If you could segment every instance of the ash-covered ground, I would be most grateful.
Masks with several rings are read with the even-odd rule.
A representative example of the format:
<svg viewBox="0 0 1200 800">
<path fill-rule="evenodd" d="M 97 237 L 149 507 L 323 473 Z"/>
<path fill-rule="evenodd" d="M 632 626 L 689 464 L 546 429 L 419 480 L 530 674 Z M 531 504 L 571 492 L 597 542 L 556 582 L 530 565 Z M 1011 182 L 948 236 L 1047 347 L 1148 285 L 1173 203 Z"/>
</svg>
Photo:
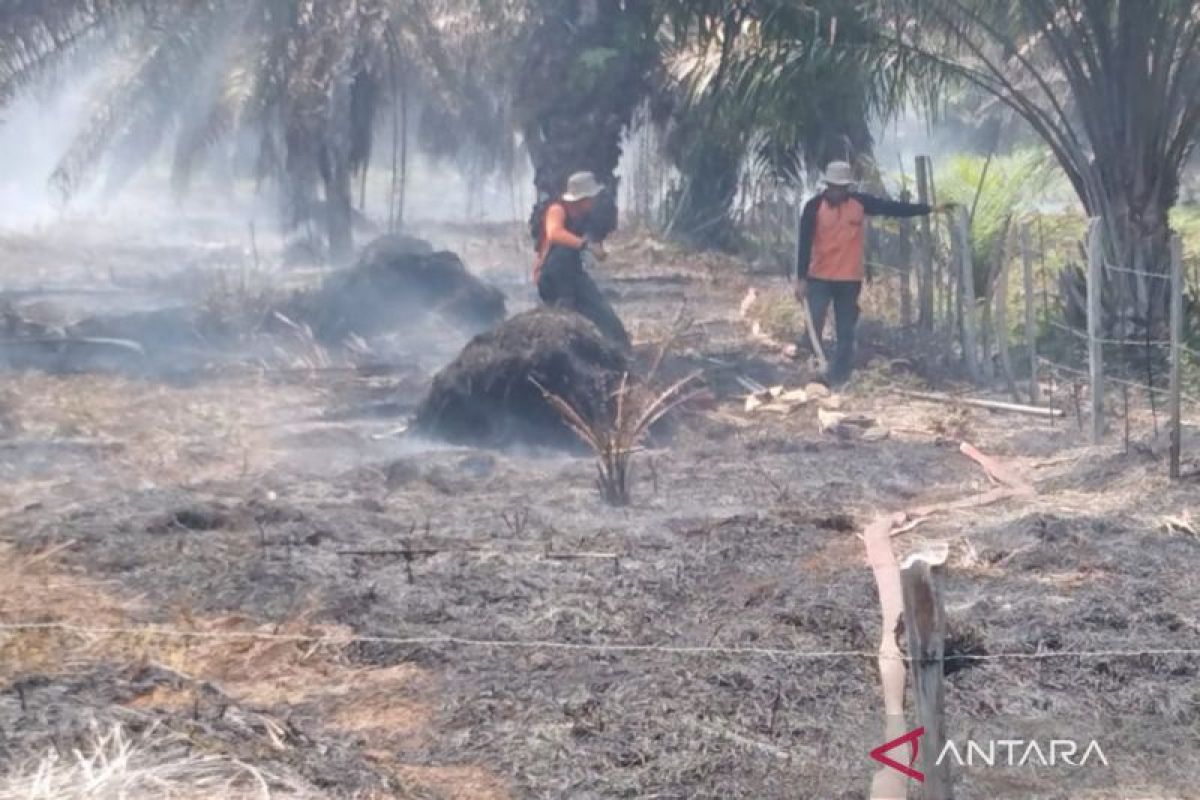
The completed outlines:
<svg viewBox="0 0 1200 800">
<path fill-rule="evenodd" d="M 749 286 L 779 283 L 730 259 L 685 253 L 645 238 L 619 240 L 600 276 L 648 361 L 684 305 L 693 325 L 667 355 L 668 376 L 701 369 L 711 397 L 684 409 L 635 461 L 632 506 L 612 509 L 596 493 L 594 461 L 583 454 L 451 447 L 400 432 L 436 373 L 468 337 L 434 319 L 417 334 L 381 336 L 350 356 L 286 334 L 257 331 L 171 375 L 6 370 L 0 392 L 0 536 L 3 542 L 0 623 L 64 623 L 67 627 L 0 631 L 0 765 L 11 776 L 31 769 L 50 751 L 84 746 L 94 724 L 170 733 L 170 747 L 246 763 L 276 797 L 547 798 L 863 798 L 878 765 L 866 755 L 884 736 L 876 651 L 881 636 L 878 597 L 858 533 L 875 514 L 977 495 L 990 488 L 985 474 L 957 448 L 966 440 L 1032 480 L 1038 495 L 936 516 L 894 541 L 901 552 L 945 540 L 949 654 L 994 657 L 956 662 L 947 680 L 947 724 L 952 737 L 1098 740 L 1109 765 L 958 769 L 957 798 L 1193 798 L 1200 767 L 1200 656 L 1161 651 L 1200 648 L 1197 479 L 1171 484 L 1148 416 L 1134 428 L 1134 447 L 1087 448 L 1075 419 L 1046 420 L 912 401 L 899 388 L 952 388 L 940 359 L 913 352 L 915 338 L 867 324 L 861 375 L 841 397 L 842 410 L 869 415 L 889 436 L 875 441 L 820 432 L 815 404 L 783 414 L 744 412 L 745 381 L 802 388 L 812 375 L 751 332 L 738 307 Z M 304 286 L 314 275 L 275 267 L 269 247 L 256 256 L 244 247 L 60 237 L 48 234 L 0 240 L 0 281 L 23 313 L 86 315 L 252 301 L 241 286 Z M 421 232 L 505 292 L 510 314 L 534 304 L 519 226 L 485 230 L 442 227 Z M 1200 442 L 1191 429 L 1185 447 L 1194 477 Z M 167 260 L 187 279 L 165 280 Z M 190 635 L 147 634 L 148 624 Z"/>
</svg>

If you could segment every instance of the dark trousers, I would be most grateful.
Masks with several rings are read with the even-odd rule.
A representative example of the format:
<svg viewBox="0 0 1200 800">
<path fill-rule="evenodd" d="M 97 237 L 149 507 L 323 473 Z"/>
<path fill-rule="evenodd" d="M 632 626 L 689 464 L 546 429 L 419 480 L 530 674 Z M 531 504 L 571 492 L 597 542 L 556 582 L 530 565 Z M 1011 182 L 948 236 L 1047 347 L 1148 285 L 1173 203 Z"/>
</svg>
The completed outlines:
<svg viewBox="0 0 1200 800">
<path fill-rule="evenodd" d="M 545 304 L 573 310 L 593 322 L 602 334 L 624 349 L 631 347 L 629 337 L 620 319 L 583 267 L 581 252 L 570 247 L 552 246 L 543 264 L 537 288 L 540 298 Z"/>
<path fill-rule="evenodd" d="M 860 312 L 858 303 L 862 287 L 862 281 L 830 281 L 818 279 L 809 279 L 807 297 L 814 327 L 818 336 L 824 331 L 825 321 L 830 305 L 833 306 L 837 343 L 835 352 L 829 364 L 828 379 L 832 382 L 843 382 L 849 378 L 853 368 L 855 334 Z"/>
</svg>

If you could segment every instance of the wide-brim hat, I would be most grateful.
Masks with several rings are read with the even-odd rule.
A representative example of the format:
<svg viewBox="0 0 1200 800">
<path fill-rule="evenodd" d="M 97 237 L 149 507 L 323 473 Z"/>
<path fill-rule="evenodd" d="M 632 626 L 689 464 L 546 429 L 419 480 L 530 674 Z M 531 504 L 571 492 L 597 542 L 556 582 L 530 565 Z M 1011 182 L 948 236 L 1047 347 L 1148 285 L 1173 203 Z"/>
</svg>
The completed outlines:
<svg viewBox="0 0 1200 800">
<path fill-rule="evenodd" d="M 833 161 L 828 164 L 823 175 L 822 179 L 825 184 L 831 186 L 851 186 L 856 183 L 851 165 L 843 161 Z"/>
<path fill-rule="evenodd" d="M 574 202 L 586 199 L 594 198 L 604 191 L 605 186 L 597 181 L 592 172 L 578 172 L 568 178 L 566 190 L 562 196 L 563 201 Z"/>
</svg>

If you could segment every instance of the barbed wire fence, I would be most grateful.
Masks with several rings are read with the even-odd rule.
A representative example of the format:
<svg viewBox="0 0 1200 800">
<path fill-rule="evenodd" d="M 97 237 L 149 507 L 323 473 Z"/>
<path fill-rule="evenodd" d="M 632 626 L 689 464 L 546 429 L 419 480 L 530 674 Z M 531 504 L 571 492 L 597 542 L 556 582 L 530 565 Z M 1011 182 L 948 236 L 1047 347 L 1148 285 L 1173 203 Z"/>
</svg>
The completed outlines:
<svg viewBox="0 0 1200 800">
<path fill-rule="evenodd" d="M 1164 427 L 1169 435 L 1169 476 L 1174 479 L 1182 477 L 1183 407 L 1200 408 L 1200 398 L 1184 388 L 1200 363 L 1200 353 L 1186 342 L 1185 298 L 1187 289 L 1184 271 L 1182 239 L 1176 234 L 1170 239 L 1168 268 L 1161 270 L 1136 269 L 1112 264 L 1105 256 L 1100 219 L 1092 218 L 1082 248 L 1088 264 L 1084 273 L 1085 309 L 1083 330 L 1064 319 L 1045 318 L 1045 325 L 1076 346 L 1061 348 L 1061 352 L 1079 354 L 1073 363 L 1065 363 L 1066 355 L 1055 358 L 1034 351 L 1033 382 L 1040 383 L 1043 378 L 1071 387 L 1070 400 L 1082 432 L 1087 418 L 1092 445 L 1103 445 L 1112 433 L 1112 420 L 1120 420 L 1124 447 L 1128 452 L 1135 425 L 1134 411 L 1139 398 L 1146 398 L 1154 437 L 1158 437 Z M 1143 318 L 1131 321 L 1125 284 L 1131 279 L 1151 288 L 1141 293 L 1141 302 L 1147 310 Z M 1166 298 L 1166 320 L 1154 321 L 1159 297 Z M 1145 379 L 1135 378 L 1129 372 L 1138 365 L 1146 367 Z M 1117 284 L 1115 307 L 1106 288 Z M 1025 293 L 1035 290 L 1026 282 Z"/>
</svg>

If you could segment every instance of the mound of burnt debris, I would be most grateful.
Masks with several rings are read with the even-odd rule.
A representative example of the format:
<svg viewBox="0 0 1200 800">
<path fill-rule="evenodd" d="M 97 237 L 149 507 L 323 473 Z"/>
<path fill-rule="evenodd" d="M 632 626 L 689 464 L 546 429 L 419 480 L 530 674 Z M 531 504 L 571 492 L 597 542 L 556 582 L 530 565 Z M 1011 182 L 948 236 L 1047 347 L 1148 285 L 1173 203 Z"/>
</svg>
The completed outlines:
<svg viewBox="0 0 1200 800">
<path fill-rule="evenodd" d="M 578 443 L 558 412 L 546 400 L 542 389 L 564 399 L 588 422 L 600 421 L 609 410 L 608 399 L 617 391 L 628 366 L 625 355 L 588 320 L 572 311 L 540 307 L 513 317 L 490 332 L 475 337 L 459 356 L 435 377 L 430 390 L 418 408 L 413 430 L 459 444 L 498 446 L 520 443 L 561 447 Z"/>
<path fill-rule="evenodd" d="M 286 299 L 269 291 L 253 295 L 209 299 L 198 303 L 116 313 L 89 313 L 64 324 L 48 324 L 26 312 L 17 304 L 0 297 L 0 368 L 35 369 L 56 373 L 101 372 L 156 374 L 187 372 L 240 355 L 272 351 L 271 342 L 275 333 L 291 339 L 297 330 L 326 346 L 337 347 L 356 337 L 366 339 L 425 324 L 434 313 L 451 326 L 472 335 L 498 324 L 506 315 L 504 294 L 471 275 L 457 254 L 436 250 L 425 240 L 390 234 L 367 245 L 355 266 L 332 273 L 318 288 L 298 291 Z M 258 337 L 266 344 L 259 350 L 246 344 Z"/>
<path fill-rule="evenodd" d="M 365 247 L 356 265 L 350 269 L 332 274 L 317 291 L 299 296 L 294 301 L 295 315 L 309 324 L 317 338 L 328 343 L 338 343 L 353 335 L 368 337 L 419 322 L 432 312 L 441 315 L 458 328 L 472 334 L 489 329 L 504 319 L 506 312 L 504 294 L 473 276 L 457 255 L 448 251 L 436 251 L 428 242 L 404 235 L 389 235 L 377 239 Z"/>
</svg>

